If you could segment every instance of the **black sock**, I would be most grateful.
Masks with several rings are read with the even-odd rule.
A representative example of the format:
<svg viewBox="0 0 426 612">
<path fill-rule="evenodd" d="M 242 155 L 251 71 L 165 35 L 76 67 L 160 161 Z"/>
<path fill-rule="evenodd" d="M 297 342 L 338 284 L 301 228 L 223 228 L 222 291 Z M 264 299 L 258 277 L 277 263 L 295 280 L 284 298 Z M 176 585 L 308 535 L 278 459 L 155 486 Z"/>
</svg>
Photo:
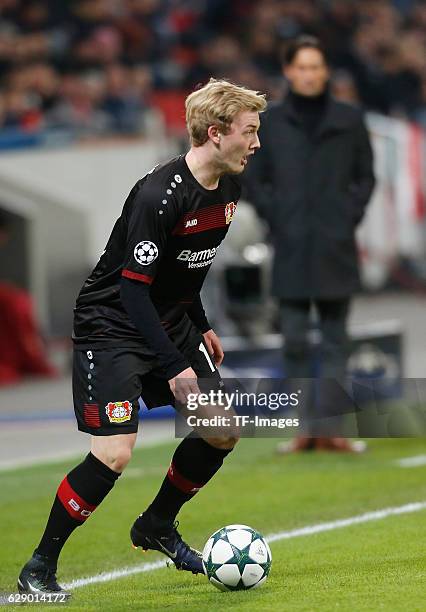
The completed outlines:
<svg viewBox="0 0 426 612">
<path fill-rule="evenodd" d="M 164 520 L 173 521 L 184 503 L 190 500 L 214 475 L 221 467 L 225 458 L 231 451 L 218 449 L 210 445 L 201 438 L 187 436 L 179 445 L 174 453 L 170 467 L 159 491 L 147 511 Z"/>
<path fill-rule="evenodd" d="M 51 567 L 56 567 L 57 561 L 62 548 L 66 541 L 73 531 L 85 521 L 111 490 L 120 474 L 112 470 L 89 452 L 84 461 L 73 469 L 63 480 L 59 486 L 42 539 L 34 552 L 42 556 Z"/>
</svg>

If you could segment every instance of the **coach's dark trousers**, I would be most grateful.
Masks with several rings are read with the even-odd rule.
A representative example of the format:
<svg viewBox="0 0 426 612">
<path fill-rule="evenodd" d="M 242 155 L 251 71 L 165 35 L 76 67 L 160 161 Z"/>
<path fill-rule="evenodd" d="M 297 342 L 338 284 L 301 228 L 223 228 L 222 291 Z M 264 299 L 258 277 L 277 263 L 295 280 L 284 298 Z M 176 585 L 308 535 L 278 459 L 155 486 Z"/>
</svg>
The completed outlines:
<svg viewBox="0 0 426 612">
<path fill-rule="evenodd" d="M 344 394 L 341 390 L 344 385 L 348 340 L 346 326 L 349 309 L 349 298 L 329 300 L 289 299 L 280 301 L 281 328 L 284 338 L 284 365 L 286 378 L 292 379 L 291 387 L 302 388 L 299 413 L 302 423 L 304 434 L 319 435 L 337 435 L 341 432 L 326 430 L 331 426 L 328 417 L 334 417 L 344 411 Z M 308 333 L 313 329 L 313 333 Z"/>
</svg>

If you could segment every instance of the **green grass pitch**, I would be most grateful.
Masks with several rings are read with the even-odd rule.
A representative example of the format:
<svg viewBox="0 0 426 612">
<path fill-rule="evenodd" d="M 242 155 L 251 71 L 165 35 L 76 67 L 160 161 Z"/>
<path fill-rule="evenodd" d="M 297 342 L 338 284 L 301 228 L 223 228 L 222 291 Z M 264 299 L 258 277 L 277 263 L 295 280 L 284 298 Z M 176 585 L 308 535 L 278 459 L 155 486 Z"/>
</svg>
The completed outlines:
<svg viewBox="0 0 426 612">
<path fill-rule="evenodd" d="M 256 591 L 220 593 L 205 578 L 166 568 L 75 589 L 67 610 L 164 610 L 194 612 L 202 609 L 218 611 L 360 611 L 420 612 L 425 610 L 426 558 L 426 510 L 277 542 L 271 544 L 273 558 L 271 574 L 265 585 Z M 425 440 L 412 439 L 370 441 L 368 452 L 360 456 L 319 453 L 281 457 L 274 454 L 275 440 L 246 439 L 242 441 L 212 482 L 184 507 L 179 517 L 181 533 L 191 545 L 202 547 L 210 534 L 221 526 L 232 523 L 248 524 L 265 535 L 272 533 L 354 516 L 373 510 L 426 501 L 426 465 L 404 470 L 394 464 L 395 459 L 426 453 Z M 174 444 L 165 445 L 136 451 L 131 463 L 111 494 L 83 527 L 75 532 L 62 553 L 58 574 L 59 582 L 65 583 L 74 579 L 165 558 L 155 552 L 143 553 L 130 546 L 129 528 L 137 514 L 143 510 L 155 494 L 167 468 Z M 0 473 L 0 592 L 16 592 L 16 579 L 20 569 L 38 542 L 58 483 L 76 460 Z M 51 609 L 59 606 L 38 604 L 37 610 Z M 23 606 L 7 606 L 9 611 Z"/>
</svg>

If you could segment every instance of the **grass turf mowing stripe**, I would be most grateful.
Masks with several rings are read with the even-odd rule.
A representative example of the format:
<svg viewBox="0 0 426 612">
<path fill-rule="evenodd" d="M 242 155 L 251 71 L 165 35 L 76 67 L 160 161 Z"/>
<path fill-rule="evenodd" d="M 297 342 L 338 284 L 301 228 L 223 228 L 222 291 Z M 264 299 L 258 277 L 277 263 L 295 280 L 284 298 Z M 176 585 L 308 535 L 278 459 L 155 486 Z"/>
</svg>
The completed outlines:
<svg viewBox="0 0 426 612">
<path fill-rule="evenodd" d="M 288 531 L 284 531 L 269 535 L 264 538 L 269 542 L 273 542 L 302 536 L 311 535 L 345 527 L 382 519 L 392 516 L 416 512 L 426 509 L 426 501 L 424 502 L 415 502 L 396 507 L 391 507 L 365 513 L 360 515 L 304 527 Z M 166 567 L 167 560 L 161 560 L 156 562 L 146 563 L 132 567 L 127 567 L 109 572 L 100 573 L 91 577 L 77 579 L 69 583 L 63 585 L 64 589 L 69 590 L 97 583 L 108 582 L 120 578 L 140 573 L 154 571 Z"/>
<path fill-rule="evenodd" d="M 426 455 L 417 455 L 415 456 L 402 458 L 397 460 L 396 459 L 394 463 L 400 467 L 406 468 L 417 467 L 421 466 L 426 465 Z"/>
</svg>

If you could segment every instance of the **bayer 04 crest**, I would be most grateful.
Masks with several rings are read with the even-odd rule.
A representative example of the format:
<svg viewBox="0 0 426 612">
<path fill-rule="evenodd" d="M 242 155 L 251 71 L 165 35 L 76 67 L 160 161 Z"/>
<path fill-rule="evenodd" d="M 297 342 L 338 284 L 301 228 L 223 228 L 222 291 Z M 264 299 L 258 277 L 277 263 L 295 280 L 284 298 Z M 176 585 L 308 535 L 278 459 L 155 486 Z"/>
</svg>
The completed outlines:
<svg viewBox="0 0 426 612">
<path fill-rule="evenodd" d="M 272 556 L 269 546 L 260 533 L 245 525 L 237 525 L 225 526 L 212 534 L 208 540 L 203 550 L 202 558 L 204 570 L 210 582 L 222 591 L 232 590 L 241 590 L 255 588 L 263 584 L 268 576 L 271 568 Z"/>
</svg>

